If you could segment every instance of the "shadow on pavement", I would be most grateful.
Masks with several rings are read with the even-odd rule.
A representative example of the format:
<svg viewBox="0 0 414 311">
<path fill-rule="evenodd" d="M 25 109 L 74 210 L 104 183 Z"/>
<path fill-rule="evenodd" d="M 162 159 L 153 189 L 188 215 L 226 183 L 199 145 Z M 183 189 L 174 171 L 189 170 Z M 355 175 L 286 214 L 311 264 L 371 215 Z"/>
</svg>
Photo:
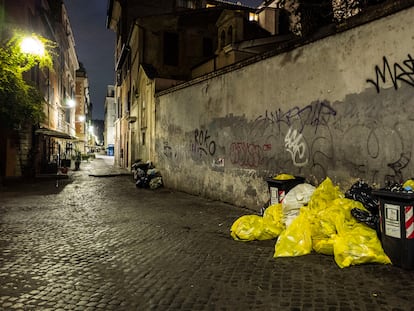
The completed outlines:
<svg viewBox="0 0 414 311">
<path fill-rule="evenodd" d="M 73 179 L 69 177 L 61 178 L 63 177 L 53 177 L 51 176 L 47 178 L 37 178 L 33 180 L 16 180 L 3 182 L 3 185 L 0 185 L 0 197 L 13 196 L 19 195 L 20 196 L 44 195 L 57 194 L 61 192 L 65 187 L 73 182 Z"/>
</svg>

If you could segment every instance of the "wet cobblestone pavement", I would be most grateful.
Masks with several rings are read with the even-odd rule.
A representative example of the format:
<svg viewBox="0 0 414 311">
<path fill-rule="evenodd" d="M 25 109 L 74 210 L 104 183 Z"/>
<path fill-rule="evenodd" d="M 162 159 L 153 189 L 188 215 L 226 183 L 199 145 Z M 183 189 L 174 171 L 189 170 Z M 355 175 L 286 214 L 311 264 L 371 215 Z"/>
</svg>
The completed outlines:
<svg viewBox="0 0 414 311">
<path fill-rule="evenodd" d="M 310 310 L 414 310 L 414 271 L 407 271 L 397 267 L 381 265 L 363 265 L 342 269 L 338 268 L 332 257 L 315 254 L 292 258 L 273 258 L 274 241 L 248 242 L 236 242 L 228 235 L 231 225 L 239 216 L 253 212 L 223 203 L 212 201 L 163 188 L 155 190 L 136 189 L 130 176 L 116 176 L 102 157 L 82 164 L 81 171 L 73 172 L 71 179 L 59 181 L 58 188 L 54 179 L 33 184 L 22 184 L 0 190 L 0 310 Z"/>
</svg>

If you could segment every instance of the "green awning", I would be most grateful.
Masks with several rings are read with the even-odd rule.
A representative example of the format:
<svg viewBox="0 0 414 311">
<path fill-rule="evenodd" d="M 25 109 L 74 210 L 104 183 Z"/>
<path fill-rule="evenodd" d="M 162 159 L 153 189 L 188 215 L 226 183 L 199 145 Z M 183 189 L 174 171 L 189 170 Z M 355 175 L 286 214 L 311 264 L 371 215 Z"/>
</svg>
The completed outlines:
<svg viewBox="0 0 414 311">
<path fill-rule="evenodd" d="M 40 128 L 36 130 L 35 133 L 38 134 L 46 136 L 52 137 L 69 140 L 74 140 L 78 138 L 73 136 L 72 136 L 66 133 L 58 131 L 45 128 Z"/>
</svg>

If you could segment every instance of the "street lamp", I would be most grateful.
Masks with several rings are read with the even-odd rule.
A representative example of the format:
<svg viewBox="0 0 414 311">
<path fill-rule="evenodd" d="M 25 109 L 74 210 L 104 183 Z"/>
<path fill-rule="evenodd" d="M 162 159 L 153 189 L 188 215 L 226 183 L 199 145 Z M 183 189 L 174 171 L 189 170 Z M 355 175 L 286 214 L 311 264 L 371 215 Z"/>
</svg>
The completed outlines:
<svg viewBox="0 0 414 311">
<path fill-rule="evenodd" d="M 42 57 L 45 55 L 45 50 L 44 45 L 40 40 L 40 39 L 33 35 L 34 36 L 23 38 L 20 44 L 20 48 L 23 53 L 37 56 Z"/>
<path fill-rule="evenodd" d="M 74 108 L 76 106 L 76 102 L 72 99 L 68 99 L 67 102 L 67 108 Z"/>
</svg>

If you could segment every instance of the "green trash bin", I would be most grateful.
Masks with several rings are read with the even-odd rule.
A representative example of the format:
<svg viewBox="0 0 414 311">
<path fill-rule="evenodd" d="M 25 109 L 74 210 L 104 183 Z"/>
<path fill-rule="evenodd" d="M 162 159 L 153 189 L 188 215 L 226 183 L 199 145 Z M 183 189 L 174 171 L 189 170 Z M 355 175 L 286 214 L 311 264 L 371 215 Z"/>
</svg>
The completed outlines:
<svg viewBox="0 0 414 311">
<path fill-rule="evenodd" d="M 373 190 L 372 194 L 378 197 L 380 206 L 380 222 L 381 240 L 384 251 L 389 257 L 394 265 L 409 270 L 414 269 L 414 193 L 396 192 L 385 190 Z"/>
<path fill-rule="evenodd" d="M 295 176 L 295 179 L 279 180 L 272 178 L 267 178 L 266 181 L 267 181 L 270 195 L 270 205 L 281 203 L 288 192 L 289 191 L 297 185 L 305 182 L 305 178 L 299 176 Z"/>
</svg>

